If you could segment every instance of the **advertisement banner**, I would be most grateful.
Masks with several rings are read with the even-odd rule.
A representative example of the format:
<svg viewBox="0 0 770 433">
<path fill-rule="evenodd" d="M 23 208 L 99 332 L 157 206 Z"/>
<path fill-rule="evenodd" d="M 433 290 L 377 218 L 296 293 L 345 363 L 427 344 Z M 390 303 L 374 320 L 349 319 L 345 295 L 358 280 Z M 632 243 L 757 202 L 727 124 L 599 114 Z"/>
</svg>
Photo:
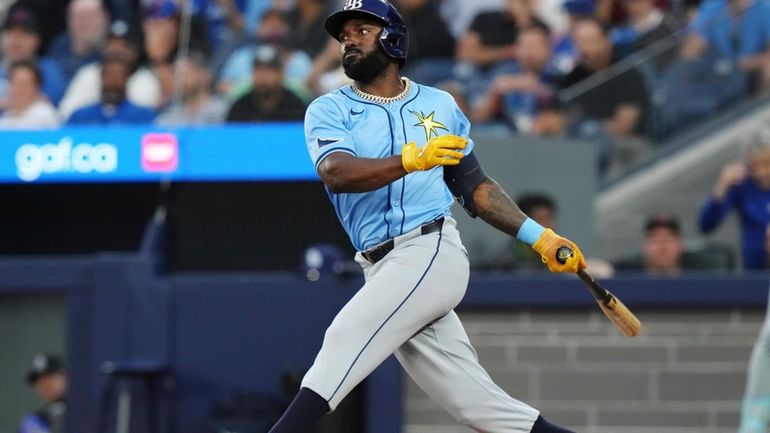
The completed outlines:
<svg viewBox="0 0 770 433">
<path fill-rule="evenodd" d="M 161 128 L 152 126 L 130 127 L 75 127 L 52 130 L 22 131 L 4 131 L 0 133 L 0 183 L 70 183 L 184 181 L 287 181 L 316 180 L 317 176 L 306 151 L 303 129 L 301 123 L 272 123 L 264 124 L 185 128 Z"/>
</svg>

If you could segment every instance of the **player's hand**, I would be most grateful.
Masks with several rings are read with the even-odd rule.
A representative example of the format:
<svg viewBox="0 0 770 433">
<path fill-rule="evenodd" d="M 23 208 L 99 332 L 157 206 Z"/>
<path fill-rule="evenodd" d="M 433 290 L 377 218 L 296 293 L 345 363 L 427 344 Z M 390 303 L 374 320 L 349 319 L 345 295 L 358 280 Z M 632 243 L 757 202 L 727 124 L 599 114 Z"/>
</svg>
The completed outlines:
<svg viewBox="0 0 770 433">
<path fill-rule="evenodd" d="M 407 143 L 402 149 L 402 165 L 407 172 L 422 171 L 429 170 L 437 166 L 453 165 L 457 165 L 464 156 L 462 151 L 467 145 L 467 139 L 459 136 L 449 134 L 433 138 L 422 146 L 418 148 L 414 142 Z"/>
<path fill-rule="evenodd" d="M 569 240 L 558 235 L 550 229 L 546 229 L 532 247 L 536 251 L 540 254 L 543 261 L 551 272 L 575 272 L 586 267 L 584 256 L 576 244 Z M 570 256 L 560 258 L 565 261 L 562 264 L 557 256 L 557 251 L 562 247 L 568 247 L 573 251 Z"/>
</svg>

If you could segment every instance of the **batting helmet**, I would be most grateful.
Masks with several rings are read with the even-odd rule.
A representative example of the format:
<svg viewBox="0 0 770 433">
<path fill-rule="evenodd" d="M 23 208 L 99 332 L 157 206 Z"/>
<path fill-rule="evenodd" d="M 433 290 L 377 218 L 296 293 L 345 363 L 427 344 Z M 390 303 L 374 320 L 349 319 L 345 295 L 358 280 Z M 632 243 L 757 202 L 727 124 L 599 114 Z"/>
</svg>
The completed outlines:
<svg viewBox="0 0 770 433">
<path fill-rule="evenodd" d="M 397 60 L 402 68 L 406 62 L 409 42 L 408 37 L 408 31 L 403 18 L 396 8 L 386 0 L 347 0 L 342 10 L 335 12 L 326 19 L 325 28 L 332 37 L 338 40 L 341 31 L 346 21 L 357 16 L 362 17 L 373 18 L 382 23 L 384 27 L 379 37 L 380 44 L 387 55 Z"/>
</svg>

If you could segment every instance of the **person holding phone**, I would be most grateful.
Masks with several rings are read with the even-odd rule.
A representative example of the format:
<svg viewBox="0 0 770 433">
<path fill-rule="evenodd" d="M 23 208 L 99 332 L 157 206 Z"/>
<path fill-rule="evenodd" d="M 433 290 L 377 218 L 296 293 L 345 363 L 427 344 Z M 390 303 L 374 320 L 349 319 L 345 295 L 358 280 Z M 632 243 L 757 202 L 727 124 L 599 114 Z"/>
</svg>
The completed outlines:
<svg viewBox="0 0 770 433">
<path fill-rule="evenodd" d="M 716 229 L 733 208 L 738 212 L 741 222 L 743 266 L 747 269 L 768 269 L 767 253 L 765 249 L 765 235 L 770 219 L 770 127 L 764 127 L 753 135 L 743 150 L 743 160 L 732 162 L 724 167 L 705 205 L 700 214 L 699 223 L 700 230 L 704 233 L 709 233 Z"/>
</svg>

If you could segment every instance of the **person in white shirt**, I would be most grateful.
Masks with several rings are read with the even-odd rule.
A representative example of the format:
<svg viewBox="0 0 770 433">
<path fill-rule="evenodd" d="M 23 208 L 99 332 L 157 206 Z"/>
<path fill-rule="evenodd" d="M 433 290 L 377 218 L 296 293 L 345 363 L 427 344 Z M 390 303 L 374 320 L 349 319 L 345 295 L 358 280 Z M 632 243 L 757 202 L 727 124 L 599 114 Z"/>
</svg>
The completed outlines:
<svg viewBox="0 0 770 433">
<path fill-rule="evenodd" d="M 66 119 L 75 111 L 81 108 L 98 103 L 100 98 L 102 62 L 94 62 L 79 68 L 69 85 L 63 98 L 59 104 L 59 112 L 62 118 Z M 141 66 L 134 69 L 127 84 L 127 100 L 139 106 L 152 109 L 157 109 L 161 102 L 160 83 L 150 69 Z M 115 56 L 126 58 L 128 62 L 135 66 L 139 59 L 139 49 L 136 41 L 132 40 L 124 23 L 119 22 L 114 25 L 102 51 L 102 58 Z"/>
<path fill-rule="evenodd" d="M 179 99 L 173 101 L 160 115 L 155 122 L 160 125 L 211 125 L 223 123 L 229 108 L 228 103 L 219 96 L 212 94 L 212 78 L 211 73 L 207 68 L 207 60 L 204 54 L 198 51 L 190 51 L 187 56 L 176 60 L 176 68 L 180 78 L 176 83 L 179 87 Z"/>
<path fill-rule="evenodd" d="M 42 74 L 33 61 L 19 61 L 9 65 L 9 88 L 7 109 L 0 116 L 0 129 L 24 129 L 53 128 L 59 126 L 61 122 L 55 107 L 47 100 L 41 90 Z"/>
</svg>

